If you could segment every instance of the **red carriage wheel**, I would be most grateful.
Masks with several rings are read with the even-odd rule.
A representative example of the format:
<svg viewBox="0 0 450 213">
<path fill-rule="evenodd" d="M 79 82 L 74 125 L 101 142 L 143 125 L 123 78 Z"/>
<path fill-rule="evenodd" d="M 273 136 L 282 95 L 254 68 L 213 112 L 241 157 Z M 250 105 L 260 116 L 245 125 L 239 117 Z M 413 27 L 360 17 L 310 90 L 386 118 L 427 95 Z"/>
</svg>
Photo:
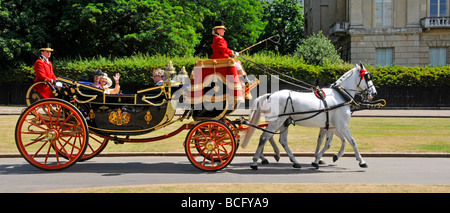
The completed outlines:
<svg viewBox="0 0 450 213">
<path fill-rule="evenodd" d="M 87 146 L 89 138 L 89 133 L 87 124 L 84 118 L 78 109 L 66 101 L 58 99 L 45 99 L 36 102 L 29 106 L 20 116 L 16 126 L 15 134 L 16 144 L 20 153 L 29 163 L 38 168 L 45 170 L 60 170 L 68 167 L 76 163 L 83 155 Z"/>
<path fill-rule="evenodd" d="M 79 160 L 79 162 L 81 162 L 89 160 L 93 158 L 102 152 L 107 145 L 108 143 L 108 139 L 104 138 L 99 135 L 96 134 L 91 131 L 89 134 L 89 142 L 86 149 L 84 154 L 83 155 Z M 60 152 L 58 153 L 63 157 L 67 159 L 69 159 L 64 153 Z"/>
<path fill-rule="evenodd" d="M 222 122 L 215 120 L 205 120 L 197 124 L 189 131 L 184 144 L 186 154 L 190 162 L 199 169 L 207 171 L 217 171 L 226 167 L 232 160 L 236 151 L 236 140 L 233 133 L 228 126 Z"/>
<path fill-rule="evenodd" d="M 91 159 L 101 153 L 107 145 L 108 143 L 108 139 L 102 137 L 96 134 L 91 132 L 89 135 L 89 142 L 87 146 L 86 150 L 84 154 L 80 159 L 79 161 L 85 161 Z"/>
</svg>

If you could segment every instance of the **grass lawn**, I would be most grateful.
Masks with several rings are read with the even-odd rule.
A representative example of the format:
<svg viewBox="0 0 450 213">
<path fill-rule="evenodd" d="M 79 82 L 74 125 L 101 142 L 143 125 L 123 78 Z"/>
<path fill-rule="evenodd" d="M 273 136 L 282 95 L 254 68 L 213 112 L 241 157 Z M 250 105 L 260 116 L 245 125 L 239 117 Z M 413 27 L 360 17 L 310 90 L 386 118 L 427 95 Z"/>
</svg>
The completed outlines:
<svg viewBox="0 0 450 213">
<path fill-rule="evenodd" d="M 352 133 L 357 142 L 361 152 L 410 152 L 427 153 L 431 152 L 450 153 L 450 119 L 446 118 L 365 118 L 357 117 L 352 119 L 349 125 Z M 111 141 L 103 152 L 184 152 L 183 143 L 188 132 L 189 131 L 185 131 L 171 138 L 155 142 L 148 143 L 116 145 Z M 315 128 L 308 128 L 297 126 L 291 126 L 289 132 L 289 144 L 293 152 L 314 152 L 319 129 Z M 19 116 L 13 115 L 0 116 L 0 153 L 18 153 L 15 143 L 14 134 L 15 126 Z M 149 137 L 153 137 L 169 133 L 180 127 L 181 123 L 176 123 L 169 126 L 146 135 L 138 136 L 144 138 Z M 258 142 L 260 131 L 256 131 L 248 147 L 244 148 L 239 148 L 238 152 L 255 152 Z M 339 150 L 341 143 L 339 138 L 334 137 L 332 146 L 328 152 L 335 152 Z M 271 146 L 267 144 L 265 152 L 272 152 Z M 353 152 L 351 146 L 347 144 L 346 152 Z M 278 141 L 278 135 L 274 138 Z"/>
</svg>

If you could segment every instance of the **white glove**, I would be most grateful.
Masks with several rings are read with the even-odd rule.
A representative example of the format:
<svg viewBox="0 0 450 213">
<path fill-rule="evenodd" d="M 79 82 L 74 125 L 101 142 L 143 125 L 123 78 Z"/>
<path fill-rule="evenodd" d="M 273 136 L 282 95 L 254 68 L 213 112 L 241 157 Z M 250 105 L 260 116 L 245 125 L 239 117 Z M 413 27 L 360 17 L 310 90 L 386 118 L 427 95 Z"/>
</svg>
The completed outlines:
<svg viewBox="0 0 450 213">
<path fill-rule="evenodd" d="M 239 52 L 233 51 L 233 53 L 235 58 L 238 57 L 239 57 Z"/>
<path fill-rule="evenodd" d="M 63 85 L 60 81 L 56 81 L 55 83 L 55 87 L 58 88 L 62 88 L 63 86 Z"/>
</svg>

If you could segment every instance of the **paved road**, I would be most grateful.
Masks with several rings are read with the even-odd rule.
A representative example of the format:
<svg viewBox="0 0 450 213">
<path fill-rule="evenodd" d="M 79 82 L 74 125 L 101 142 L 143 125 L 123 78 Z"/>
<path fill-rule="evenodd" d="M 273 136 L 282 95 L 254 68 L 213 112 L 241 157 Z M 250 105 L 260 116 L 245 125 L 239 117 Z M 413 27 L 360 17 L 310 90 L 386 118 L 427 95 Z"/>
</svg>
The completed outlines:
<svg viewBox="0 0 450 213">
<path fill-rule="evenodd" d="M 301 169 L 292 168 L 288 158 L 284 157 L 277 164 L 273 159 L 271 164 L 260 166 L 258 171 L 251 170 L 249 166 L 252 157 L 236 157 L 231 164 L 223 170 L 215 173 L 202 172 L 190 164 L 186 157 L 98 157 L 86 162 L 80 162 L 65 170 L 54 172 L 43 171 L 35 168 L 20 158 L 0 158 L 0 192 L 31 192 L 72 188 L 150 184 L 195 183 L 342 183 L 377 184 L 450 184 L 450 158 L 390 158 L 374 157 L 364 158 L 370 168 L 360 169 L 354 157 L 345 157 L 334 163 L 328 158 L 329 164 L 322 166 L 318 171 L 308 164 L 314 159 L 310 157 L 298 157 L 299 162 L 303 163 Z"/>
</svg>

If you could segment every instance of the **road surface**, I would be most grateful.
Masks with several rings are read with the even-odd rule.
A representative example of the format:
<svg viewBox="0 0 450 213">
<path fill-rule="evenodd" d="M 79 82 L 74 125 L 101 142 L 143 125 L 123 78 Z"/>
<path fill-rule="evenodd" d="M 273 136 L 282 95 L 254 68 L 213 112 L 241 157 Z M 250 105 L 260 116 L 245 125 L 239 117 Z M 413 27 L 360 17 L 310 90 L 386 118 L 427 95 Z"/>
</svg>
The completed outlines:
<svg viewBox="0 0 450 213">
<path fill-rule="evenodd" d="M 85 162 L 79 162 L 71 167 L 61 171 L 51 172 L 38 169 L 29 164 L 23 158 L 0 158 L 0 192 L 36 192 L 50 190 L 107 186 L 115 186 L 153 184 L 198 183 L 343 183 L 366 184 L 450 184 L 450 158 L 392 158 L 374 157 L 364 158 L 370 168 L 360 168 L 354 157 L 344 157 L 335 163 L 329 158 L 325 159 L 328 163 L 317 170 L 310 165 L 313 157 L 296 157 L 302 165 L 301 169 L 294 169 L 286 156 L 281 158 L 280 162 L 276 162 L 270 156 L 271 163 L 267 165 L 259 165 L 259 170 L 250 170 L 251 157 L 236 156 L 228 167 L 218 172 L 204 172 L 192 166 L 186 157 L 159 157 L 97 157 Z"/>
</svg>

